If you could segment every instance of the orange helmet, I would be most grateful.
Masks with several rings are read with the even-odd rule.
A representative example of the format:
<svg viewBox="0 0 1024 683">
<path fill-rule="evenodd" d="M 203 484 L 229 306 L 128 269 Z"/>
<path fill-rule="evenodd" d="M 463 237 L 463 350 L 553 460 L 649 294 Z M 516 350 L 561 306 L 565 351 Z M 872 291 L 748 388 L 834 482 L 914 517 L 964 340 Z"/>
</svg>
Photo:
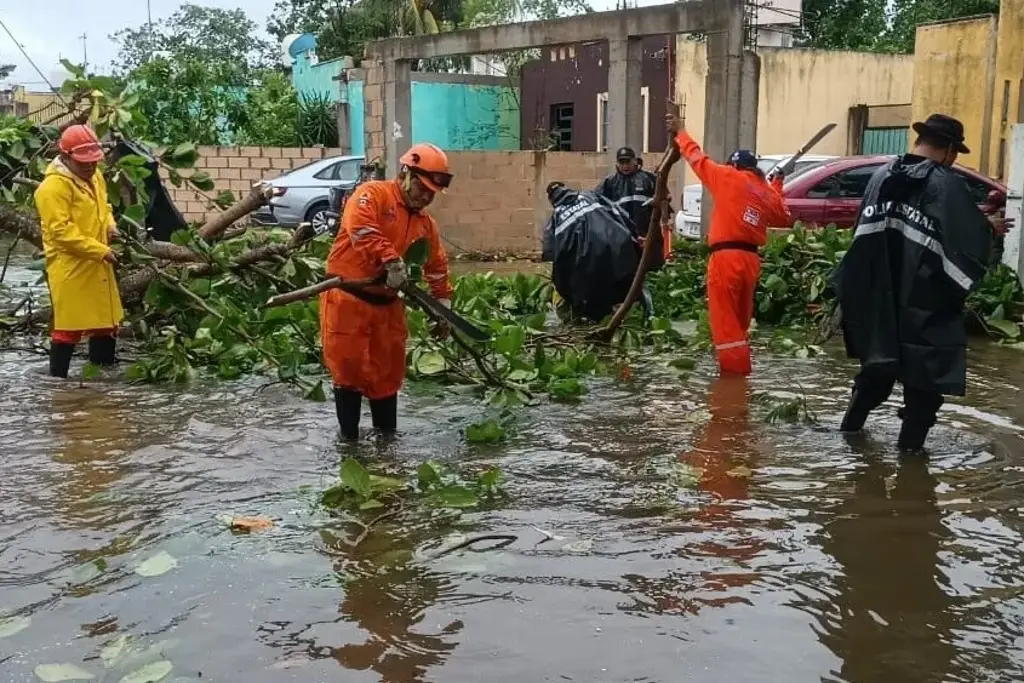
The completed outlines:
<svg viewBox="0 0 1024 683">
<path fill-rule="evenodd" d="M 70 126 L 64 130 L 59 139 L 59 148 L 62 153 L 69 156 L 72 160 L 82 163 L 95 163 L 103 159 L 104 155 L 100 142 L 94 131 L 88 126 L 79 124 Z"/>
<path fill-rule="evenodd" d="M 435 192 L 443 192 L 450 186 L 452 175 L 449 170 L 447 155 L 438 147 L 429 143 L 419 143 L 411 147 L 399 160 L 403 167 L 407 168 L 419 178 L 427 188 Z"/>
</svg>

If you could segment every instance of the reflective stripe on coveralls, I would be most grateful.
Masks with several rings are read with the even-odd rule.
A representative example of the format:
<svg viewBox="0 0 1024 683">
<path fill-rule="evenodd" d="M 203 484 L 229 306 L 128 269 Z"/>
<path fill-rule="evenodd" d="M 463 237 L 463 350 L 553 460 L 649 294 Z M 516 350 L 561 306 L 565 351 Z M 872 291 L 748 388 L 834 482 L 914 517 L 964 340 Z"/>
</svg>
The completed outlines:
<svg viewBox="0 0 1024 683">
<path fill-rule="evenodd" d="M 327 275 L 356 280 L 372 278 L 382 273 L 384 263 L 396 259 L 417 239 L 425 237 L 429 243 L 429 256 L 423 270 L 432 295 L 438 299 L 450 299 L 452 295 L 446 251 L 441 246 L 436 222 L 426 211 L 412 212 L 404 205 L 398 181 L 369 181 L 358 186 L 346 203 L 338 232 L 327 262 Z M 320 302 L 324 362 L 331 375 L 335 387 L 353 390 L 372 400 L 387 398 L 398 393 L 405 376 L 405 353 L 406 331 L 404 303 L 398 298 L 378 306 L 336 288 L 322 294 Z M 372 293 L 386 297 L 394 293 L 385 287 L 376 287 Z"/>
<path fill-rule="evenodd" d="M 713 250 L 708 264 L 707 283 L 710 327 L 721 373 L 747 374 L 752 372 L 748 333 L 754 310 L 754 295 L 760 275 L 761 265 L 756 249 L 767 242 L 767 227 L 790 227 L 792 220 L 781 195 L 782 179 L 778 178 L 770 184 L 755 172 L 713 162 L 684 130 L 676 136 L 676 143 L 683 156 L 712 196 L 713 204 L 708 242 Z"/>
</svg>

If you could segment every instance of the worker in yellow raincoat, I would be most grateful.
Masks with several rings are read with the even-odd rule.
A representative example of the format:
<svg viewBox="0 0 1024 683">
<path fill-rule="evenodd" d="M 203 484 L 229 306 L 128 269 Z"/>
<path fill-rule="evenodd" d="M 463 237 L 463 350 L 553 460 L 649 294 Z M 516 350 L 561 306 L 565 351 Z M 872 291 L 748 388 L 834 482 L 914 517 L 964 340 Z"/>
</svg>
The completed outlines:
<svg viewBox="0 0 1024 683">
<path fill-rule="evenodd" d="M 59 156 L 52 161 L 34 197 L 41 222 L 46 274 L 53 311 L 49 374 L 66 379 L 76 344 L 84 337 L 89 337 L 89 362 L 103 366 L 115 365 L 116 332 L 123 318 L 123 311 L 113 267 L 118 261 L 109 243 L 118 236 L 115 219 L 107 199 L 106 183 L 97 166 L 104 156 L 98 137 L 87 125 L 72 125 L 63 132 L 59 141 Z"/>
</svg>

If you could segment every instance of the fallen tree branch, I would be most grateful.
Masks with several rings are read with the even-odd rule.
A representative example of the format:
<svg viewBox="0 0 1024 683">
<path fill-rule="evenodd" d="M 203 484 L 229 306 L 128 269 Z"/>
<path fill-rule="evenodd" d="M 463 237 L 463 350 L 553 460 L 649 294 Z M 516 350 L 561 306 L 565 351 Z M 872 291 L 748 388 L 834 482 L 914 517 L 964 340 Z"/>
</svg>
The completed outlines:
<svg viewBox="0 0 1024 683">
<path fill-rule="evenodd" d="M 42 234 L 38 222 L 31 216 L 11 205 L 0 202 L 0 230 L 21 238 L 25 240 L 40 250 L 43 250 Z"/>
<path fill-rule="evenodd" d="M 223 233 L 237 221 L 253 212 L 268 202 L 272 195 L 272 187 L 267 184 L 255 184 L 245 198 L 236 203 L 220 214 L 211 219 L 198 229 L 198 233 L 201 238 L 208 241 L 214 241 L 222 237 Z"/>
<path fill-rule="evenodd" d="M 661 227 L 662 213 L 668 201 L 668 180 L 672 167 L 680 158 L 680 152 L 674 141 L 670 138 L 665 153 L 655 170 L 656 184 L 651 217 L 640 262 L 627 296 L 606 327 L 598 330 L 595 334 L 602 341 L 609 342 L 641 294 L 647 273 L 654 261 L 655 255 L 661 251 L 663 244 Z M 668 102 L 669 113 L 678 116 L 678 106 L 672 102 Z"/>
</svg>

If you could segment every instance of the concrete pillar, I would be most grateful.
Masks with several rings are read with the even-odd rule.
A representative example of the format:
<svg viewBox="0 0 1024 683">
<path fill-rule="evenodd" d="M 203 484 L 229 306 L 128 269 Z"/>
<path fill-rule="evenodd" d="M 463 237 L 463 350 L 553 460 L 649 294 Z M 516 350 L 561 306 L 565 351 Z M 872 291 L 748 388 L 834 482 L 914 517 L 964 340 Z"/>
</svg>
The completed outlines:
<svg viewBox="0 0 1024 683">
<path fill-rule="evenodd" d="M 757 151 L 757 131 L 759 96 L 760 58 L 754 51 L 745 51 L 742 58 L 741 89 L 739 130 L 739 147 Z"/>
<path fill-rule="evenodd" d="M 392 177 L 397 173 L 399 157 L 411 146 L 412 125 L 411 118 L 411 61 L 385 57 L 384 66 L 384 107 L 385 113 L 384 120 L 385 158 L 388 177 Z"/>
<path fill-rule="evenodd" d="M 712 11 L 720 13 L 724 31 L 707 34 L 708 73 L 706 80 L 704 151 L 714 160 L 721 163 L 727 160 L 732 151 L 740 147 L 742 141 L 756 142 L 756 126 L 757 90 L 745 93 L 743 88 L 744 58 L 743 0 L 725 0 L 712 5 Z M 713 202 L 706 188 L 703 193 L 701 206 L 702 237 L 707 235 Z M 744 107 L 744 96 L 754 99 Z"/>
<path fill-rule="evenodd" d="M 1005 213 L 1006 217 L 1015 219 L 1015 226 L 1005 235 L 1002 262 L 1017 273 L 1019 279 L 1024 283 L 1024 124 L 1017 124 L 1012 127 L 1010 139 L 1007 181 L 1008 198 Z"/>
<path fill-rule="evenodd" d="M 643 153 L 643 102 L 641 96 L 642 38 L 636 38 L 608 40 L 608 113 L 609 117 L 608 152 L 612 157 L 619 147 L 628 145 L 634 148 L 639 155 Z"/>
</svg>

